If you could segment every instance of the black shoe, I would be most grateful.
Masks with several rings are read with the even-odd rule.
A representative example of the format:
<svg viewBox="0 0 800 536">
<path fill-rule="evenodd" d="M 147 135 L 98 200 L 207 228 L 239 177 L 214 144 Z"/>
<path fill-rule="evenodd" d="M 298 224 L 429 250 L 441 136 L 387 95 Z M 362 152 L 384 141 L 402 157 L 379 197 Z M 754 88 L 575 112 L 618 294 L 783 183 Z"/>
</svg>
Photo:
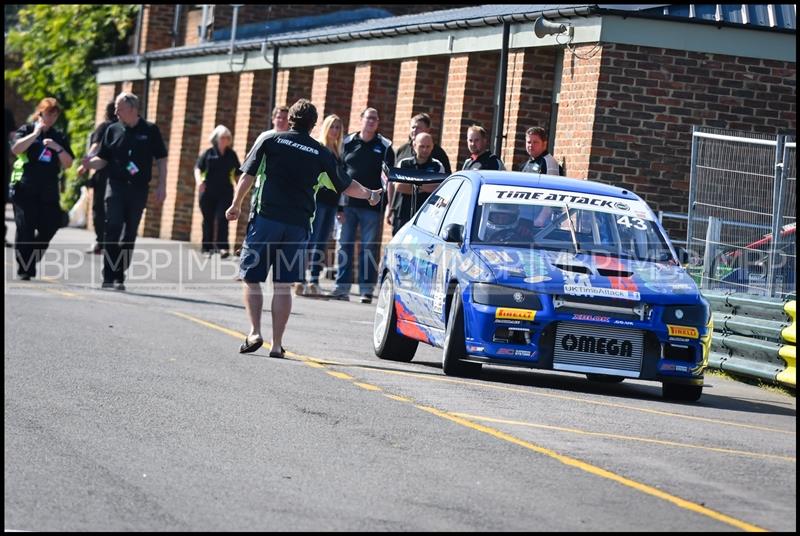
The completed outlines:
<svg viewBox="0 0 800 536">
<path fill-rule="evenodd" d="M 31 280 L 31 275 L 27 274 L 19 274 L 18 277 L 19 280 L 23 281 L 27 281 Z"/>
<path fill-rule="evenodd" d="M 250 353 L 254 352 L 260 348 L 263 344 L 263 339 L 259 336 L 251 341 L 249 337 L 246 337 L 245 342 L 241 345 L 239 349 L 239 353 Z"/>
<path fill-rule="evenodd" d="M 230 254 L 229 251 L 225 249 L 221 249 L 220 252 L 220 256 L 222 259 L 227 258 L 231 255 Z"/>
<path fill-rule="evenodd" d="M 350 297 L 349 294 L 332 292 L 333 293 L 328 294 L 327 297 L 334 300 L 347 301 L 349 301 Z"/>
<path fill-rule="evenodd" d="M 360 297 L 360 302 L 363 304 L 371 304 L 372 300 L 372 296 L 370 295 L 365 294 Z"/>
<path fill-rule="evenodd" d="M 114 283 L 110 281 L 103 281 L 101 287 L 103 289 L 113 289 L 114 287 Z"/>
<path fill-rule="evenodd" d="M 113 287 L 116 290 L 120 291 L 124 291 L 127 289 L 122 281 L 116 281 L 118 282 L 114 282 Z"/>
<path fill-rule="evenodd" d="M 281 351 L 271 350 L 269 353 L 269 357 L 274 358 L 284 358 L 285 356 L 285 350 L 281 345 L 280 350 Z"/>
</svg>

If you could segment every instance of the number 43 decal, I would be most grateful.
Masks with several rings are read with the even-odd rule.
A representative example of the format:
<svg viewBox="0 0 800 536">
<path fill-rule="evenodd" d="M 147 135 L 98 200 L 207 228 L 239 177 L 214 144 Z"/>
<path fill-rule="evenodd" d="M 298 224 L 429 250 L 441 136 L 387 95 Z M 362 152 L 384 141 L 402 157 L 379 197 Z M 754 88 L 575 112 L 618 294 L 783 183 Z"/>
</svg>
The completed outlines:
<svg viewBox="0 0 800 536">
<path fill-rule="evenodd" d="M 629 228 L 633 227 L 639 230 L 646 230 L 647 227 L 643 219 L 636 218 L 632 218 L 628 216 L 621 216 L 616 222 Z"/>
</svg>

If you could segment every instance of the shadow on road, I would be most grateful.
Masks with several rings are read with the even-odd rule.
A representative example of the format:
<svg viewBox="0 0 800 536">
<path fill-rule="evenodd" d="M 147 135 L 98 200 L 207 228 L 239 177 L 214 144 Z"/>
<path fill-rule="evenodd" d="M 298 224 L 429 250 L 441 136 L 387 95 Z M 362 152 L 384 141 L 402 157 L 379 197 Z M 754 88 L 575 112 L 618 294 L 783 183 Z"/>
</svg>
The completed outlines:
<svg viewBox="0 0 800 536">
<path fill-rule="evenodd" d="M 580 375 L 570 376 L 537 369 L 518 369 L 489 366 L 484 366 L 479 376 L 472 379 L 493 383 L 546 388 L 561 391 L 610 396 L 633 399 L 650 400 L 663 400 L 660 383 L 654 382 L 650 384 L 632 383 L 605 384 L 591 381 Z M 775 415 L 796 416 L 796 409 L 789 407 L 782 407 L 774 402 L 740 398 L 732 396 L 717 395 L 709 393 L 715 386 L 706 384 L 702 396 L 698 402 L 664 401 L 668 403 L 732 411 Z M 441 370 L 441 363 L 437 362 L 414 361 L 414 364 Z"/>
</svg>

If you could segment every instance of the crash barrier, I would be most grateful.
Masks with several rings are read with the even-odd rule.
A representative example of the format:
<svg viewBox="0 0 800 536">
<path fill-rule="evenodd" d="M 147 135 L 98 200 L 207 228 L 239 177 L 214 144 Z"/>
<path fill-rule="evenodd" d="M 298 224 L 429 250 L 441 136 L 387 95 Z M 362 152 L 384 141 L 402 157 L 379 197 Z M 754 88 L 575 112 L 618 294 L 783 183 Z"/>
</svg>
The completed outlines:
<svg viewBox="0 0 800 536">
<path fill-rule="evenodd" d="M 781 333 L 782 339 L 789 344 L 784 344 L 779 351 L 779 355 L 786 363 L 786 369 L 777 375 L 777 380 L 782 383 L 796 387 L 796 300 L 786 303 L 784 310 L 791 320 L 791 325 L 783 329 Z"/>
<path fill-rule="evenodd" d="M 744 294 L 724 294 L 705 291 L 702 295 L 710 302 L 713 313 L 714 331 L 709 359 L 710 367 L 770 382 L 777 382 L 794 387 L 796 383 L 795 334 L 795 301 L 787 302 L 773 298 L 757 298 Z"/>
</svg>

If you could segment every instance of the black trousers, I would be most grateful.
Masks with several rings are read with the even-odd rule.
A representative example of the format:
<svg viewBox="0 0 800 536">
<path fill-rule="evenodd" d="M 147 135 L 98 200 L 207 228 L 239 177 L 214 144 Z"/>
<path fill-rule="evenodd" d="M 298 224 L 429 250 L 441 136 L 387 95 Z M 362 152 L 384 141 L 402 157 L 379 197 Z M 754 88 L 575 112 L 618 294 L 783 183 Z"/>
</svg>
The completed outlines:
<svg viewBox="0 0 800 536">
<path fill-rule="evenodd" d="M 60 227 L 62 214 L 59 203 L 58 192 L 37 192 L 25 191 L 22 186 L 17 186 L 12 196 L 16 229 L 14 246 L 17 265 L 17 274 L 35 277 L 36 273 L 36 266 L 41 260 L 49 245 L 50 241 Z"/>
<path fill-rule="evenodd" d="M 103 282 L 124 282 L 125 274 L 130 264 L 139 223 L 147 203 L 148 185 L 135 185 L 125 181 L 109 179 L 105 194 L 105 224 L 103 246 Z"/>
<path fill-rule="evenodd" d="M 93 221 L 96 237 L 96 242 L 101 245 L 104 241 L 105 217 L 105 196 L 108 180 L 104 173 L 96 173 L 92 180 L 92 186 L 94 191 L 92 207 Z"/>
<path fill-rule="evenodd" d="M 229 250 L 229 223 L 225 216 L 225 212 L 232 202 L 233 198 L 233 189 L 228 189 L 220 191 L 208 188 L 199 197 L 199 203 L 203 218 L 202 227 L 202 251 L 213 251 L 222 249 Z"/>
</svg>

